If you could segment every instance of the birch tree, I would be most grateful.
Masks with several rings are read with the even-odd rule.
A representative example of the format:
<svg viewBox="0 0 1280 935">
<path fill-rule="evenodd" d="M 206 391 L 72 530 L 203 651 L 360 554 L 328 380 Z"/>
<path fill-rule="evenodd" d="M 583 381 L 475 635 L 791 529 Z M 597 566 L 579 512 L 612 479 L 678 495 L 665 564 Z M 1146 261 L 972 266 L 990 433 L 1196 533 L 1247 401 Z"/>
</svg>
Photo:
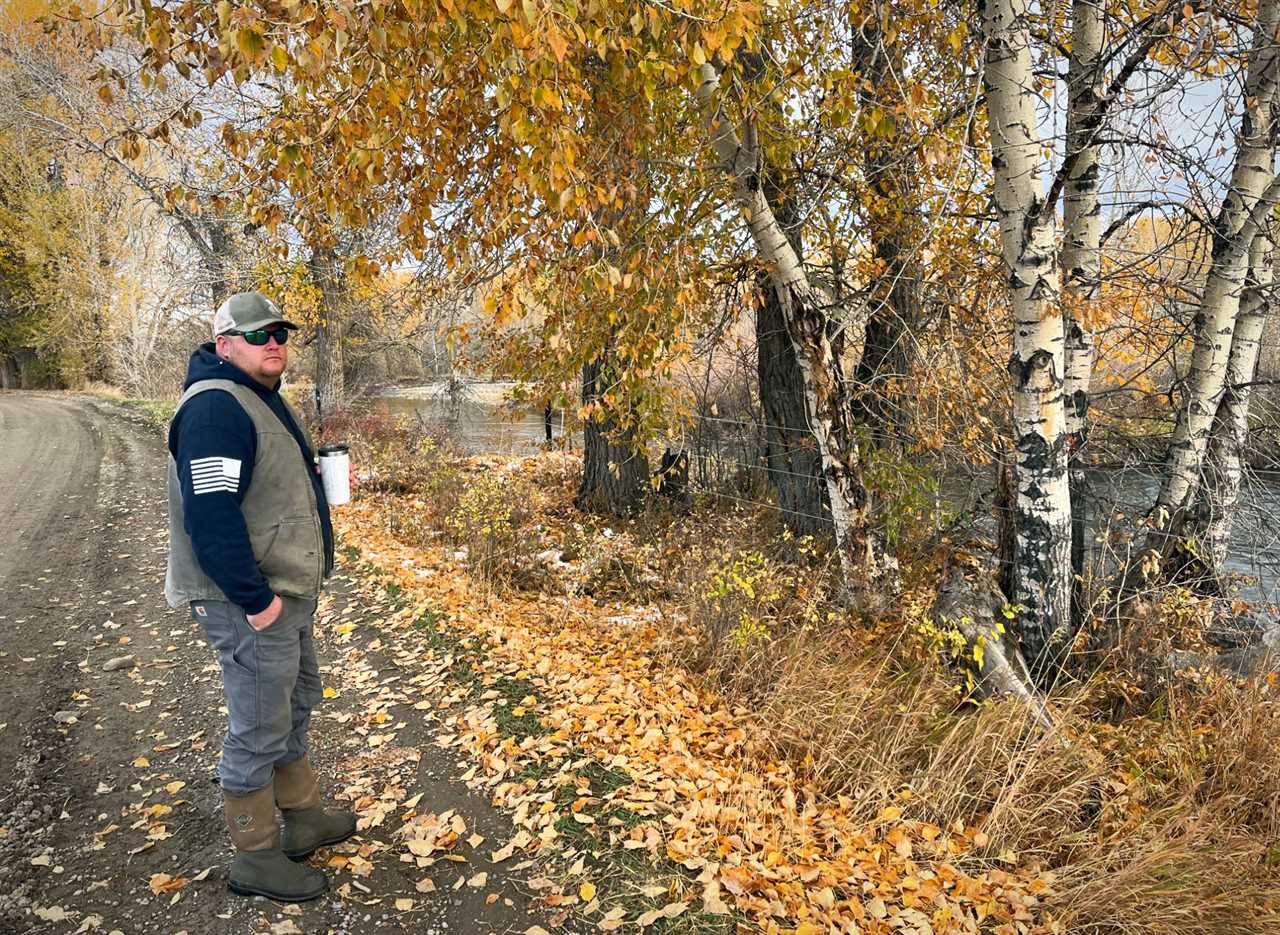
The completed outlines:
<svg viewBox="0 0 1280 935">
<path fill-rule="evenodd" d="M 1015 450 L 1013 509 L 1014 538 L 1010 582 L 1022 649 L 1034 669 L 1041 665 L 1053 633 L 1069 625 L 1071 601 L 1070 551 L 1071 519 L 1067 467 L 1067 427 L 1064 400 L 1064 324 L 1057 306 L 1059 287 L 1054 212 L 1044 210 L 1035 87 L 1027 0 L 989 0 L 983 12 L 986 49 L 985 87 L 993 173 L 993 198 L 1000 225 L 1002 255 L 1008 274 L 1009 301 L 1014 325 L 1013 352 L 1008 367 L 1012 379 Z"/>
<path fill-rule="evenodd" d="M 1103 86 L 1103 11 L 1097 0 L 1075 0 L 1072 9 L 1072 36 L 1068 72 L 1068 106 L 1066 124 L 1067 153 L 1074 155 L 1073 168 L 1066 180 L 1063 193 L 1063 218 L 1065 231 L 1061 257 L 1064 290 L 1065 336 L 1064 382 L 1068 444 L 1071 515 L 1071 569 L 1073 577 L 1073 607 L 1071 627 L 1060 627 L 1051 638 L 1054 654 L 1060 654 L 1079 623 L 1081 585 L 1085 569 L 1088 492 L 1083 456 L 1088 437 L 1088 412 L 1095 343 L 1088 318 L 1089 308 L 1098 298 L 1101 281 L 1102 208 L 1098 195 L 1100 169 L 1097 134 L 1090 129 L 1090 117 L 1101 105 Z"/>
<path fill-rule="evenodd" d="M 1276 120 L 1273 113 L 1280 79 L 1280 47 L 1277 43 L 1277 28 L 1280 24 L 1280 1 L 1260 0 L 1243 90 L 1243 110 L 1230 183 L 1212 230 L 1212 260 L 1194 320 L 1194 350 L 1186 384 L 1186 402 L 1176 413 L 1176 423 L 1165 459 L 1161 485 L 1150 519 L 1151 529 L 1140 557 L 1123 574 L 1117 586 L 1122 600 L 1153 570 L 1160 571 L 1176 544 L 1197 495 L 1212 430 L 1229 385 L 1228 372 L 1253 240 L 1280 196 L 1274 173 Z"/>
<path fill-rule="evenodd" d="M 1223 392 L 1210 434 L 1204 480 L 1189 537 L 1196 542 L 1195 554 L 1207 570 L 1211 583 L 1216 584 L 1222 576 L 1239 503 L 1249 431 L 1249 410 L 1263 333 L 1273 302 L 1270 296 L 1274 269 L 1274 243 L 1265 232 L 1255 237 L 1250 250 L 1249 269 L 1239 313 L 1232 337 Z"/>
</svg>

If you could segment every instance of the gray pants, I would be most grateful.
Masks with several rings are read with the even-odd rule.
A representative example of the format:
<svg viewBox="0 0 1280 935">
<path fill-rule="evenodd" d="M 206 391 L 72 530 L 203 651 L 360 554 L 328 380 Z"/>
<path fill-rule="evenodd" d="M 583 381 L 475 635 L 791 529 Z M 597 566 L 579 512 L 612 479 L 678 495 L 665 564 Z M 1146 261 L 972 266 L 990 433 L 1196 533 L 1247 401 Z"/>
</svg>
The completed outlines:
<svg viewBox="0 0 1280 935">
<path fill-rule="evenodd" d="M 250 626 L 241 607 L 226 601 L 191 602 L 192 617 L 200 623 L 218 655 L 228 713 L 228 727 L 218 771 L 223 790 L 240 796 L 262 789 L 272 781 L 274 767 L 297 760 L 307 753 L 307 733 L 312 709 L 322 698 L 322 685 L 312 638 L 316 600 L 282 597 L 283 609 L 277 621 L 260 632 Z"/>
</svg>

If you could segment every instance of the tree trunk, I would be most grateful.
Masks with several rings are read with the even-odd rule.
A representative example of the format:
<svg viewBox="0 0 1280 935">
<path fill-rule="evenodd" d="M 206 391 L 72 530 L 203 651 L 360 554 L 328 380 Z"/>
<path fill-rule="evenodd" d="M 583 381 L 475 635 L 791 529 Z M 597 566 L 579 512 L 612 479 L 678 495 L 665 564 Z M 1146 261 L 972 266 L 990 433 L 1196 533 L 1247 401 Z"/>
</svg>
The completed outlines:
<svg viewBox="0 0 1280 935">
<path fill-rule="evenodd" d="M 1198 543 L 1197 556 L 1215 589 L 1223 574 L 1243 476 L 1244 454 L 1249 432 L 1248 418 L 1252 389 L 1248 384 L 1255 379 L 1262 334 L 1271 307 L 1267 297 L 1273 278 L 1274 245 L 1267 235 L 1259 234 L 1254 240 L 1250 253 L 1250 272 L 1235 328 L 1227 367 L 1226 386 L 1213 424 L 1207 455 L 1207 465 L 1190 536 Z"/>
<path fill-rule="evenodd" d="M 920 320 L 923 275 L 917 250 L 921 220 L 918 194 L 903 161 L 899 140 L 869 133 L 863 154 L 863 172 L 870 192 L 863 206 L 869 218 L 871 248 L 883 271 L 871 288 L 863 352 L 853 376 L 857 391 L 853 401 L 855 419 L 869 427 L 871 439 L 877 444 L 904 441 L 907 427 L 902 395 L 910 375 L 909 343 L 912 326 Z M 889 50 L 881 40 L 878 17 L 867 17 L 865 23 L 850 22 L 851 58 L 861 74 L 865 90 L 859 95 L 864 107 L 876 106 L 878 94 L 888 87 L 896 88 L 899 74 L 889 56 Z"/>
<path fill-rule="evenodd" d="M 1088 489 L 1084 458 L 1088 437 L 1089 392 L 1096 345 L 1088 324 L 1088 311 L 1100 295 L 1102 216 L 1097 190 L 1099 171 L 1098 135 L 1088 126 L 1101 102 L 1103 73 L 1100 66 L 1104 36 L 1103 13 L 1096 0 L 1075 0 L 1072 10 L 1072 46 L 1068 69 L 1067 150 L 1076 156 L 1063 188 L 1064 236 L 1061 261 L 1064 281 L 1065 343 L 1064 382 L 1069 465 L 1069 493 L 1071 512 L 1072 611 L 1068 626 L 1050 635 L 1050 657 L 1066 653 L 1083 619 L 1083 578 L 1086 569 Z"/>
<path fill-rule="evenodd" d="M 620 516 L 636 510 L 643 503 L 649 478 L 649 468 L 646 456 L 636 443 L 634 434 L 631 430 L 618 431 L 615 420 L 599 411 L 607 384 L 608 354 L 592 361 L 583 367 L 582 398 L 583 405 L 595 407 L 583 425 L 584 462 L 582 478 L 575 502 L 579 509 L 589 512 Z"/>
<path fill-rule="evenodd" d="M 732 183 L 735 200 L 744 213 L 760 258 L 765 263 L 793 344 L 804 383 L 807 421 L 815 437 L 827 490 L 841 570 L 843 598 L 878 603 L 897 594 L 900 587 L 897 562 L 881 532 L 872 527 L 870 494 L 861 479 L 860 441 L 853 421 L 849 384 L 844 375 L 843 357 L 851 324 L 832 329 L 828 302 L 813 286 L 761 188 L 759 144 L 753 123 L 745 123 L 741 140 L 718 103 L 719 74 L 709 62 L 700 67 L 701 82 L 697 91 L 709 136 Z"/>
<path fill-rule="evenodd" d="M 230 248 L 230 243 L 223 223 L 216 219 L 205 219 L 202 224 L 204 237 L 200 238 L 199 229 L 193 224 L 186 228 L 198 250 L 210 297 L 211 307 L 215 309 L 231 294 L 226 269 L 226 257 Z"/>
<path fill-rule="evenodd" d="M 944 563 L 938 592 L 931 612 L 935 621 L 942 627 L 955 627 L 965 639 L 965 652 L 959 657 L 965 665 L 973 664 L 975 693 L 980 697 L 1010 696 L 1026 703 L 1040 726 L 1048 729 L 1053 723 L 1043 703 L 1034 691 L 1032 681 L 1017 647 L 1009 638 L 1003 627 L 1005 596 L 981 568 L 965 568 L 963 563 L 948 558 Z"/>
<path fill-rule="evenodd" d="M 1067 471 L 1066 417 L 1063 397 L 1064 343 L 1063 319 L 1057 306 L 1058 288 L 1053 212 L 1042 211 L 1040 142 L 1033 134 L 1037 119 L 1028 19 L 1028 0 L 989 0 L 985 7 L 986 68 L 985 87 L 994 175 L 993 195 L 1000 226 L 1014 328 L 1013 353 L 1008 367 L 1013 380 L 1013 421 L 1016 438 L 1013 503 L 1013 520 L 1016 525 L 1010 599 L 1017 607 L 1015 622 L 1022 650 L 1038 678 L 1055 672 L 1057 659 L 1048 657 L 1052 635 L 1070 627 L 1071 593 L 1070 555 L 1071 519 Z"/>
<path fill-rule="evenodd" d="M 778 295 L 767 275 L 762 273 L 757 283 L 760 294 L 756 319 L 757 369 L 765 431 L 768 477 L 776 492 L 783 522 L 795 535 L 816 535 L 830 530 L 830 510 L 826 499 L 821 460 L 814 434 L 808 429 L 804 380 Z"/>
<path fill-rule="evenodd" d="M 342 332 L 345 296 L 345 281 L 340 261 L 332 247 L 313 247 L 308 264 L 309 273 L 320 294 L 320 306 L 313 351 L 315 359 L 314 381 L 317 415 L 320 422 L 345 404 L 345 383 L 343 365 Z"/>
<path fill-rule="evenodd" d="M 1227 372 L 1251 246 L 1265 214 L 1273 209 L 1277 196 L 1273 167 L 1274 154 L 1272 109 L 1280 76 L 1280 62 L 1274 37 L 1280 20 L 1280 1 L 1261 0 L 1244 91 L 1245 108 L 1229 190 L 1215 223 L 1211 264 L 1195 323 L 1195 347 L 1188 376 L 1186 404 L 1177 411 L 1177 420 L 1165 460 L 1162 484 L 1151 514 L 1151 526 L 1142 555 L 1123 572 L 1116 589 L 1121 600 L 1128 599 L 1153 568 L 1162 573 L 1195 501 L 1211 430 L 1227 385 Z"/>
<path fill-rule="evenodd" d="M 910 251 L 903 249 L 903 241 L 893 232 L 882 232 L 873 242 L 873 250 L 886 271 L 873 291 L 864 342 L 864 349 L 853 378 L 858 390 L 853 403 L 855 417 L 870 427 L 870 437 L 878 444 L 905 440 L 907 421 L 902 404 L 902 388 L 910 378 L 910 358 L 907 351 L 910 325 L 920 319 L 920 291 L 921 271 L 918 264 L 908 258 Z"/>
<path fill-rule="evenodd" d="M 785 526 L 797 535 L 817 535 L 831 530 L 830 512 L 822 476 L 821 460 L 813 433 L 809 428 L 805 400 L 805 384 L 777 291 L 766 273 L 761 273 L 755 282 L 759 297 L 756 319 L 757 371 L 765 433 L 768 476 L 777 493 L 780 511 Z M 796 255 L 802 254 L 802 245 L 796 230 L 791 204 L 774 171 L 765 173 L 764 183 Z"/>
</svg>

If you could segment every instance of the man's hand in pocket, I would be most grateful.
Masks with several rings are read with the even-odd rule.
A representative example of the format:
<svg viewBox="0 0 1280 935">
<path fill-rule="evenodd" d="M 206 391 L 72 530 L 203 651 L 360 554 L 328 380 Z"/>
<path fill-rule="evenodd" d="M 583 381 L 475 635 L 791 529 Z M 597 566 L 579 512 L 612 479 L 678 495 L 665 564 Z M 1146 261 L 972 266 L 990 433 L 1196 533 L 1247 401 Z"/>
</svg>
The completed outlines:
<svg viewBox="0 0 1280 935">
<path fill-rule="evenodd" d="M 275 595 L 267 608 L 256 614 L 247 614 L 246 618 L 249 624 L 257 631 L 261 631 L 269 627 L 279 618 L 283 607 L 282 600 L 279 595 Z"/>
</svg>

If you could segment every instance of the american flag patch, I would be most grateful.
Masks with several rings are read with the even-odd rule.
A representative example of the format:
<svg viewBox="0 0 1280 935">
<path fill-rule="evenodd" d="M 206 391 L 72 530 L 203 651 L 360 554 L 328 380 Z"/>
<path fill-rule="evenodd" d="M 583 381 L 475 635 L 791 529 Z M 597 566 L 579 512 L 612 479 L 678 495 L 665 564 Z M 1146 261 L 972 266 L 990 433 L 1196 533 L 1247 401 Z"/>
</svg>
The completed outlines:
<svg viewBox="0 0 1280 935">
<path fill-rule="evenodd" d="M 209 457 L 191 460 L 190 465 L 194 494 L 201 494 L 224 491 L 234 493 L 238 490 L 241 465 L 241 460 L 221 457 Z"/>
</svg>

